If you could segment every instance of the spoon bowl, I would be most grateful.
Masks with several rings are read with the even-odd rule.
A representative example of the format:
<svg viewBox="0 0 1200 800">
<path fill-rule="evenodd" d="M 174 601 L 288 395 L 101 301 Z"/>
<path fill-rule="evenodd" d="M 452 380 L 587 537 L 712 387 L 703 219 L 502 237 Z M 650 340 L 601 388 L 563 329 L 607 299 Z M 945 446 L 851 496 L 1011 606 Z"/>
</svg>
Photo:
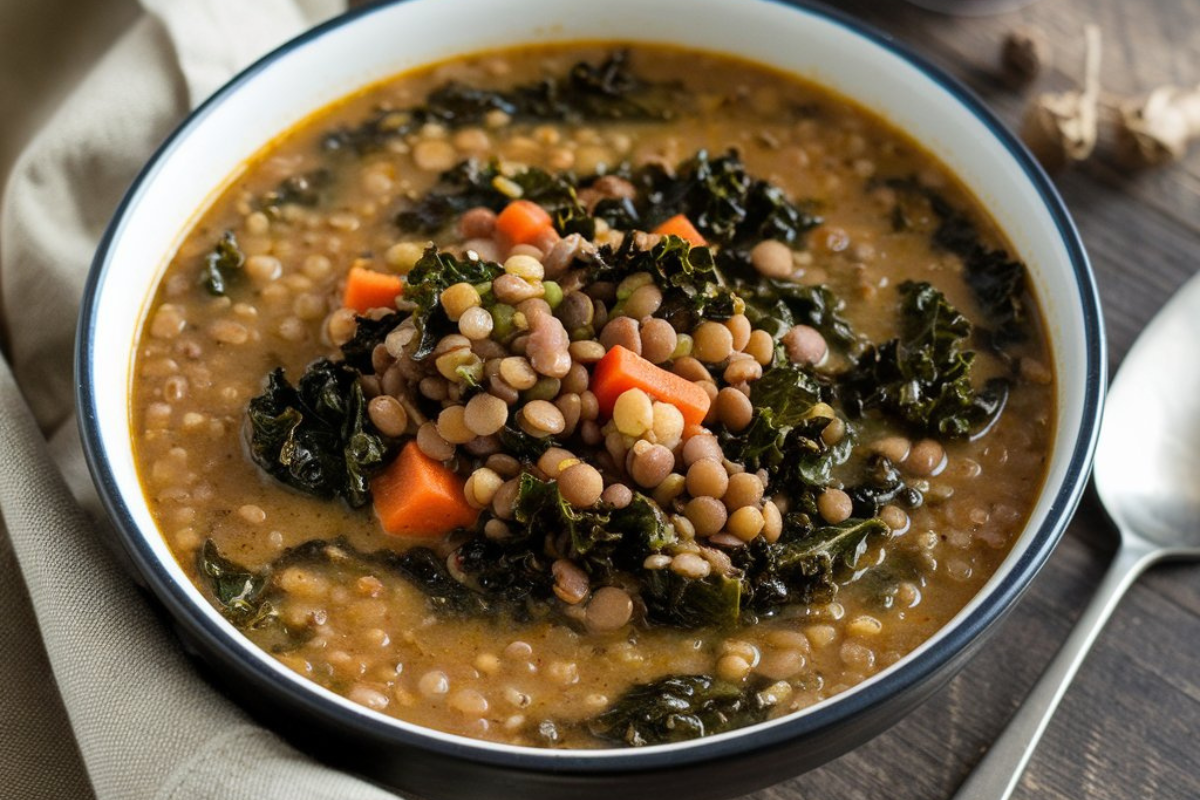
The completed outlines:
<svg viewBox="0 0 1200 800">
<path fill-rule="evenodd" d="M 1199 273 L 1158 313 L 1132 347 L 1110 388 L 1094 464 L 1094 477 L 1098 494 L 1120 535 L 1120 545 L 1112 565 L 1074 629 L 1009 724 L 955 796 L 955 800 L 1005 800 L 1009 798 L 1050 719 L 1088 650 L 1123 594 L 1146 567 L 1165 558 L 1200 560 L 1200 413 L 1194 399 L 1200 389 L 1200 364 L 1195 357 L 1200 338 L 1200 277 Z"/>
<path fill-rule="evenodd" d="M 1200 555 L 1200 460 L 1200 415 L 1195 402 L 1200 393 L 1200 366 L 1196 366 L 1196 349 L 1200 341 L 1200 278 L 1190 280 L 1147 327 L 1128 354 L 1108 394 L 1107 409 L 1095 460 L 1094 477 L 1100 498 L 1124 538 L 1141 538 L 1164 551 L 1158 555 Z"/>
</svg>

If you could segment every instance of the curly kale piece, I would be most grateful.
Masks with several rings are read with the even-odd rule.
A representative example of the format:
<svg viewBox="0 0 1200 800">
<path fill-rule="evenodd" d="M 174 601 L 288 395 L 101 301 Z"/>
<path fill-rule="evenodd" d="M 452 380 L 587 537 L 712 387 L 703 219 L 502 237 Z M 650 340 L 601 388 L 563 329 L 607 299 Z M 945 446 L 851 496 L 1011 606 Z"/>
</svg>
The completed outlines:
<svg viewBox="0 0 1200 800">
<path fill-rule="evenodd" d="M 452 81 L 432 91 L 425 104 L 404 110 L 382 110 L 358 126 L 334 130 L 325 136 L 321 145 L 328 152 L 351 151 L 363 154 L 379 150 L 391 139 L 402 137 L 429 123 L 436 123 L 452 129 L 483 124 L 490 112 L 501 112 L 518 122 L 548 122 L 661 121 L 673 118 L 679 88 L 675 85 L 644 80 L 630 71 L 628 51 L 618 50 L 597 65 L 579 61 L 564 75 L 549 77 L 505 90 L 480 89 Z"/>
<path fill-rule="evenodd" d="M 975 354 L 963 348 L 972 331 L 971 323 L 946 300 L 943 294 L 929 284 L 908 281 L 900 286 L 901 302 L 900 336 L 878 346 L 869 347 L 837 389 L 844 406 L 859 415 L 870 409 L 879 409 L 916 432 L 952 438 L 963 438 L 990 425 L 1002 408 L 1007 394 L 1007 384 L 1002 380 L 990 381 L 979 393 L 972 387 L 970 373 Z"/>
<path fill-rule="evenodd" d="M 388 335 L 409 315 L 397 312 L 390 312 L 377 319 L 370 317 L 356 316 L 356 327 L 354 336 L 340 347 L 345 364 L 364 374 L 374 374 L 374 367 L 372 363 L 372 353 L 377 346 L 384 343 Z"/>
<path fill-rule="evenodd" d="M 911 177 L 884 180 L 885 185 L 903 194 L 893 211 L 893 228 L 903 230 L 910 226 L 909 214 L 902 197 L 924 199 L 939 221 L 930 238 L 935 247 L 960 257 L 964 265 L 964 276 L 991 327 L 986 333 L 990 344 L 997 349 L 1029 337 L 1028 317 L 1023 298 L 1026 288 L 1026 270 L 1023 263 L 1013 258 L 1003 248 L 990 248 L 983 243 L 977 226 L 969 214 L 955 207 L 942 194 Z"/>
<path fill-rule="evenodd" d="M 679 330 L 690 330 L 703 320 L 727 320 L 735 314 L 735 295 L 724 286 L 722 276 L 717 272 L 711 249 L 694 246 L 678 236 L 666 235 L 649 249 L 640 249 L 632 236 L 625 237 L 618 249 L 603 246 L 592 259 L 590 280 L 618 283 L 626 277 L 639 273 L 649 273 L 663 293 L 663 301 L 657 315 L 667 320 Z"/>
<path fill-rule="evenodd" d="M 225 296 L 236 281 L 240 279 L 245 261 L 245 257 L 238 244 L 236 237 L 232 231 L 226 231 L 218 241 L 211 252 L 205 257 L 201 275 L 201 283 L 212 295 Z"/>
<path fill-rule="evenodd" d="M 233 562 L 221 555 L 215 543 L 208 538 L 198 553 L 197 564 L 199 574 L 209 579 L 209 586 L 220 607 L 222 614 L 239 628 L 253 627 L 261 624 L 275 614 L 273 606 L 266 599 L 267 575 L 254 572 Z"/>
<path fill-rule="evenodd" d="M 849 432 L 831 447 L 820 434 L 836 418 L 832 408 L 822 400 L 822 388 L 813 377 L 797 366 L 785 362 L 767 370 L 761 379 L 752 384 L 750 400 L 754 410 L 750 425 L 737 435 L 725 435 L 722 444 L 729 458 L 744 463 L 748 470 L 766 469 L 771 477 L 771 484 L 799 495 L 810 489 L 819 489 L 828 485 L 834 468 L 849 459 L 853 438 Z"/>
<path fill-rule="evenodd" d="M 265 194 L 260 200 L 260 207 L 268 214 L 277 215 L 283 206 L 294 205 L 310 208 L 318 206 L 321 202 L 325 192 L 333 182 L 333 174 L 329 169 L 321 168 L 312 171 L 290 176 L 281 181 L 275 189 Z"/>
<path fill-rule="evenodd" d="M 714 159 L 703 149 L 672 172 L 657 164 L 650 164 L 630 173 L 629 178 L 638 189 L 637 207 L 643 228 L 648 230 L 676 214 L 685 214 L 710 242 L 726 247 L 751 245 L 764 239 L 774 239 L 795 247 L 803 247 L 805 234 L 822 221 L 809 206 L 792 202 L 780 188 L 766 181 L 749 175 L 737 154 L 733 151 Z"/>
<path fill-rule="evenodd" d="M 248 410 L 251 455 L 260 468 L 277 479 L 303 492 L 325 498 L 341 496 L 353 507 L 365 506 L 370 500 L 369 478 L 383 466 L 389 445 L 371 423 L 366 413 L 366 402 L 358 381 L 358 372 L 323 358 L 309 366 L 295 388 L 290 384 L 280 368 L 270 374 L 265 392 L 251 401 Z"/>
<path fill-rule="evenodd" d="M 498 212 L 513 200 L 512 196 L 499 188 L 510 183 L 520 187 L 522 199 L 537 203 L 549 212 L 560 235 L 578 233 L 590 240 L 595 234 L 595 222 L 577 197 L 575 181 L 567 175 L 554 175 L 535 167 L 526 168 L 511 175 L 502 172 L 497 162 L 484 163 L 468 158 L 440 175 L 437 187 L 397 214 L 395 221 L 401 231 L 412 234 L 433 235 L 447 228 L 464 212 L 474 207 L 485 207 Z"/>
<path fill-rule="evenodd" d="M 722 681 L 706 674 L 668 676 L 649 683 L 635 685 L 616 700 L 612 706 L 586 723 L 590 733 L 602 739 L 635 747 L 684 741 L 712 735 L 757 723 L 766 719 L 772 706 L 753 683 L 744 687 Z"/>
<path fill-rule="evenodd" d="M 457 332 L 457 327 L 447 316 L 440 299 L 442 291 L 453 284 L 463 282 L 475 285 L 489 283 L 504 272 L 499 264 L 471 258 L 458 258 L 452 254 L 439 251 L 431 245 L 418 261 L 408 276 L 404 300 L 413 305 L 412 317 L 417 328 L 416 346 L 412 354 L 414 360 L 421 361 L 430 355 L 437 343 L 443 336 Z"/>
<path fill-rule="evenodd" d="M 805 324 L 821 332 L 827 342 L 840 348 L 849 360 L 854 360 L 865 342 L 844 317 L 845 302 L 826 286 L 801 283 L 764 277 L 752 266 L 748 249 L 724 249 L 717 255 L 717 268 L 728 284 L 745 303 L 745 312 L 754 327 L 765 330 L 777 340 L 798 324 Z"/>
<path fill-rule="evenodd" d="M 828 603 L 835 597 L 839 580 L 854 571 L 871 541 L 889 536 L 891 530 L 880 519 L 849 519 L 836 525 L 813 526 L 806 514 L 789 514 L 785 519 L 784 531 L 779 541 L 771 544 L 760 538 L 733 553 L 733 562 L 743 573 L 744 596 L 743 609 L 758 616 L 767 616 L 782 606 L 807 603 Z"/>
</svg>

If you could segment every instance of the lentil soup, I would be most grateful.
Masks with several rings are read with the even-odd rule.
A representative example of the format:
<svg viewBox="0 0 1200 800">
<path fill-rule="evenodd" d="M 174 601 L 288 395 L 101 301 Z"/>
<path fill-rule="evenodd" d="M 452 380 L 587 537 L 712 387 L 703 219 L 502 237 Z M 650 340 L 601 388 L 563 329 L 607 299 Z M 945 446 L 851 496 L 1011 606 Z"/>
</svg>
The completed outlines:
<svg viewBox="0 0 1200 800">
<path fill-rule="evenodd" d="M 489 53 L 398 76 L 318 114 L 265 149 L 200 218 L 174 255 L 148 313 L 137 355 L 132 422 L 144 492 L 166 540 L 193 581 L 245 636 L 300 674 L 373 710 L 446 732 L 522 745 L 584 748 L 677 741 L 781 716 L 843 691 L 897 661 L 942 627 L 988 580 L 1021 530 L 1040 488 L 1052 434 L 1053 376 L 1036 304 L 993 221 L 932 156 L 883 121 L 827 91 L 745 62 L 673 48 L 582 45 Z"/>
</svg>

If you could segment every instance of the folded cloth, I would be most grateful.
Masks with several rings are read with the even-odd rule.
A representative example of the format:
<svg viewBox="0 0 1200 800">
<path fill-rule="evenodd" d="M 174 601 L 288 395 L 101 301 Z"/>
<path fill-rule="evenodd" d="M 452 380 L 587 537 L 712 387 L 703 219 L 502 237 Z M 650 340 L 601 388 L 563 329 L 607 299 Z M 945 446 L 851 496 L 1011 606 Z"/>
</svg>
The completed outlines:
<svg viewBox="0 0 1200 800">
<path fill-rule="evenodd" d="M 315 762 L 257 724 L 199 676 L 147 598 L 136 589 L 103 542 L 103 515 L 85 468 L 73 412 L 72 353 L 75 323 L 85 277 L 100 234 L 140 166 L 182 115 L 248 62 L 342 6 L 333 0 L 143 0 L 145 14 L 81 84 L 17 164 L 5 196 L 0 228 L 0 300 L 12 369 L 0 359 L 0 450 L 6 461 L 0 477 L 0 609 L 0 795 L 23 800 L 94 798 L 101 800 L 237 800 L 297 800 L 301 798 L 396 800 L 391 793 Z"/>
</svg>

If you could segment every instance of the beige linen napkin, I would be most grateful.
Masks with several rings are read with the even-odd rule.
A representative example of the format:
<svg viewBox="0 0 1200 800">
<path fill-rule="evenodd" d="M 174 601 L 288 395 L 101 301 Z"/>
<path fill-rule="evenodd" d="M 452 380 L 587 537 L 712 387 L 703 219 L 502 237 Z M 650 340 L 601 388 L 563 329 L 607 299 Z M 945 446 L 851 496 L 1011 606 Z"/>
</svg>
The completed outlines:
<svg viewBox="0 0 1200 800">
<path fill-rule="evenodd" d="M 0 296 L 12 369 L 0 358 L 0 690 L 0 797 L 21 800 L 96 798 L 100 800 L 299 800 L 303 798 L 394 800 L 394 795 L 314 762 L 262 728 L 200 678 L 145 596 L 136 589 L 103 543 L 102 514 L 85 468 L 73 414 L 72 348 L 82 287 L 99 235 L 139 167 L 184 113 L 255 57 L 341 7 L 341 0 L 143 0 L 145 15 L 88 76 L 18 163 L 6 193 L 0 231 Z"/>
</svg>

